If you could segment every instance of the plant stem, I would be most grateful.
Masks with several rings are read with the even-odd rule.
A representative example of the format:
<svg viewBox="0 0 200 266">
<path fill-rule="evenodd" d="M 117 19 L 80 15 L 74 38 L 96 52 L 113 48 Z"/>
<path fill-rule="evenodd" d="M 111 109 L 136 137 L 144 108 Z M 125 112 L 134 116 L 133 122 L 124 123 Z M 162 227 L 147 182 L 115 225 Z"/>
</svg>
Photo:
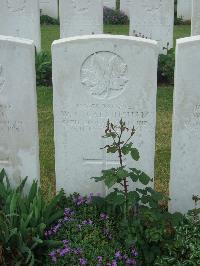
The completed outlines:
<svg viewBox="0 0 200 266">
<path fill-rule="evenodd" d="M 126 176 L 123 180 L 123 185 L 125 196 L 125 214 L 127 220 L 128 217 L 128 182 Z M 118 151 L 120 163 L 120 166 L 123 167 L 123 160 L 122 156 L 121 143 L 121 137 L 123 132 L 121 128 L 121 132 L 118 138 Z"/>
</svg>

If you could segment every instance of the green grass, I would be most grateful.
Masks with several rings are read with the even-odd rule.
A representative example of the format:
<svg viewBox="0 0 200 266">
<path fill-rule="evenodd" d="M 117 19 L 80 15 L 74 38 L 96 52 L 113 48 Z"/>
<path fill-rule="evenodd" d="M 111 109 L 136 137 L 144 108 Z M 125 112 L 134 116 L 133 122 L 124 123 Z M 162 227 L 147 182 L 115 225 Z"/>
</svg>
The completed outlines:
<svg viewBox="0 0 200 266">
<path fill-rule="evenodd" d="M 158 88 L 157 101 L 157 119 L 156 142 L 155 174 L 155 181 L 156 189 L 163 192 L 168 193 L 168 187 L 170 168 L 170 148 L 172 123 L 171 119 L 172 113 L 173 86 L 161 86 Z M 37 91 L 38 93 L 38 109 L 39 121 L 40 143 L 41 180 L 41 184 L 44 192 L 47 193 L 49 189 L 55 191 L 54 147 L 53 140 L 53 125 L 52 102 L 53 97 L 51 88 L 42 87 L 38 87 Z M 59 26 L 42 26 L 42 48 L 46 51 L 50 52 L 51 43 L 55 40 L 59 38 Z M 128 27 L 123 25 L 119 26 L 113 25 L 106 25 L 104 29 L 104 33 L 121 34 L 128 34 Z M 190 36 L 190 26 L 186 25 L 182 25 L 180 26 L 175 26 L 174 31 L 174 39 Z"/>
</svg>

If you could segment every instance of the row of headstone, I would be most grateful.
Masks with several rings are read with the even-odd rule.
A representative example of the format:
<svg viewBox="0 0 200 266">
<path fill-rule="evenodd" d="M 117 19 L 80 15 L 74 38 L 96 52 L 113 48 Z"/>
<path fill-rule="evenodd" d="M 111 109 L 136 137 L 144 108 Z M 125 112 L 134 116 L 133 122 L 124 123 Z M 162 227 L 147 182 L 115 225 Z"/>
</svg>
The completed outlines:
<svg viewBox="0 0 200 266">
<path fill-rule="evenodd" d="M 41 14 L 43 15 L 47 15 L 53 18 L 58 19 L 59 15 L 59 1 L 61 0 L 40 0 L 40 6 Z M 113 9 L 116 9 L 116 0 L 103 0 L 103 6 Z M 78 1 L 74 0 L 70 1 L 74 3 L 74 5 L 78 5 Z M 83 0 L 81 1 L 82 5 L 86 5 L 87 4 L 86 1 Z M 89 1 L 87 0 L 88 2 L 89 4 Z M 62 7 L 61 10 L 62 12 Z M 65 2 L 67 2 L 66 0 Z M 93 2 L 95 2 L 94 0 Z"/>
<path fill-rule="evenodd" d="M 139 148 L 141 159 L 133 166 L 146 172 L 150 177 L 154 177 L 155 134 L 156 120 L 157 65 L 158 47 L 155 41 L 132 37 L 104 35 L 94 35 L 64 39 L 56 41 L 52 45 L 53 65 L 53 96 L 56 173 L 57 189 L 64 188 L 67 194 L 78 192 L 84 194 L 91 192 L 101 192 L 103 196 L 107 193 L 104 186 L 94 182 L 90 177 L 100 175 L 101 170 L 110 168 L 118 165 L 118 158 L 114 156 L 108 157 L 105 151 L 98 149 L 108 144 L 102 137 L 108 119 L 115 123 L 122 118 L 129 127 L 135 126 L 134 146 Z M 39 159 L 35 73 L 34 64 L 34 45 L 32 41 L 19 39 L 11 37 L 0 36 L 0 135 L 0 168 L 5 168 L 8 175 L 13 177 L 13 185 L 19 182 L 20 177 L 29 176 L 29 186 L 34 178 L 39 178 Z M 200 78 L 200 36 L 177 40 L 177 46 L 174 103 L 173 131 L 170 188 L 170 211 L 180 211 L 184 213 L 194 207 L 192 196 L 199 195 L 200 187 L 199 155 L 200 145 L 200 92 L 199 88 Z M 128 159 L 125 164 L 132 167 L 132 162 Z"/>
</svg>

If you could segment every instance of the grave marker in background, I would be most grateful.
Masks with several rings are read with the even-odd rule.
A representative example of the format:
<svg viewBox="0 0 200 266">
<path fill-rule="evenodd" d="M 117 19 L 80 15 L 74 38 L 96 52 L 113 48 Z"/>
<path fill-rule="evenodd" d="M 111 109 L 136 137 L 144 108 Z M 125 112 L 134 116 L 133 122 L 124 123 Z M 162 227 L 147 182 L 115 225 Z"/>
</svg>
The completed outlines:
<svg viewBox="0 0 200 266">
<path fill-rule="evenodd" d="M 53 18 L 58 19 L 58 0 L 40 0 L 40 9 L 42 13 L 42 15 L 47 15 Z"/>
<path fill-rule="evenodd" d="M 11 179 L 13 187 L 19 185 L 20 179 L 28 176 L 27 185 L 31 185 L 33 179 L 39 179 L 39 145 L 37 115 L 36 85 L 35 66 L 35 49 L 33 41 L 10 37 L 0 36 L 0 171 L 4 168 L 6 172 Z"/>
<path fill-rule="evenodd" d="M 160 49 L 160 53 L 166 53 L 166 49 L 162 48 L 173 48 L 173 40 L 174 18 L 174 0 L 150 0 L 152 1 L 146 0 L 133 0 L 130 5 L 130 35 L 155 40 L 158 42 Z"/>
<path fill-rule="evenodd" d="M 192 199 L 193 195 L 199 196 L 200 188 L 199 153 L 200 153 L 200 77 L 200 36 L 196 36 L 194 37 L 179 39 L 177 42 L 177 46 L 175 82 L 174 101 L 173 128 L 172 149 L 171 166 L 170 189 L 170 196 L 171 200 L 169 204 L 170 210 L 172 212 L 178 211 L 184 213 L 194 208 L 194 202 Z"/>
<path fill-rule="evenodd" d="M 81 35 L 99 34 L 103 33 L 103 5 L 102 0 L 67 0 L 69 1 L 64 0 L 60 0 L 59 4 L 60 14 L 60 34 L 61 38 L 76 36 Z"/>
<path fill-rule="evenodd" d="M 38 0 L 0 0 L 0 35 L 10 36 L 24 38 L 28 39 L 33 40 L 38 51 L 40 51 L 41 44 L 40 27 L 40 15 L 39 4 Z"/>
<path fill-rule="evenodd" d="M 191 19 L 192 7 L 192 0 L 177 0 L 177 16 L 178 18 L 182 18 L 185 22 L 186 21 Z"/>
<path fill-rule="evenodd" d="M 124 36 L 100 35 L 69 38 L 64 40 L 55 41 L 52 46 L 53 64 L 54 116 L 56 168 L 56 174 L 57 190 L 63 188 L 69 194 L 76 191 L 82 194 L 86 194 L 90 192 L 100 192 L 104 194 L 106 191 L 103 184 L 97 183 L 90 179 L 93 176 L 99 176 L 102 169 L 109 168 L 118 165 L 118 157 L 107 155 L 105 150 L 100 150 L 106 143 L 102 136 L 108 119 L 113 122 L 118 124 L 121 118 L 126 122 L 128 127 L 132 128 L 134 124 L 136 129 L 136 133 L 133 139 L 134 145 L 139 149 L 141 157 L 139 161 L 134 163 L 134 167 L 143 170 L 153 178 L 154 172 L 155 135 L 156 115 L 157 71 L 157 65 L 158 47 L 154 41 L 131 37 Z M 131 159 L 127 161 L 127 165 L 133 168 L 133 163 Z"/>
<path fill-rule="evenodd" d="M 193 0 L 192 5 L 192 19 L 191 23 L 192 27 L 191 26 L 192 30 L 192 34 L 193 36 L 196 35 L 200 35 L 200 1 L 198 0 Z"/>
</svg>

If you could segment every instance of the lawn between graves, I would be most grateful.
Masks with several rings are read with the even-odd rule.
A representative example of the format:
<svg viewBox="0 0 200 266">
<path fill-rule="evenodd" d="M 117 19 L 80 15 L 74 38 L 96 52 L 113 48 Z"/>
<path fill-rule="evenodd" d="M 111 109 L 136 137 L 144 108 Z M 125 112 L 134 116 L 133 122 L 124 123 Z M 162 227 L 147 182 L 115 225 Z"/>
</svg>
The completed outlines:
<svg viewBox="0 0 200 266">
<path fill-rule="evenodd" d="M 170 159 L 171 137 L 172 124 L 171 117 L 172 119 L 173 93 L 173 86 L 166 85 L 158 86 L 157 103 L 157 118 L 156 141 L 155 175 L 155 185 L 157 190 L 168 194 L 168 187 L 170 172 Z M 38 99 L 39 132 L 40 138 L 40 156 L 41 178 L 41 185 L 43 190 L 47 197 L 55 192 L 55 160 L 54 156 L 53 129 L 53 114 L 52 109 L 53 93 L 51 88 L 43 87 L 37 87 Z M 49 25 L 51 26 L 42 26 L 42 49 L 45 51 L 50 52 L 51 43 L 55 40 L 59 38 L 59 26 Z M 106 25 L 104 29 L 105 33 L 128 35 L 128 25 Z M 174 26 L 174 39 L 190 36 L 190 26 L 187 25 Z"/>
</svg>

